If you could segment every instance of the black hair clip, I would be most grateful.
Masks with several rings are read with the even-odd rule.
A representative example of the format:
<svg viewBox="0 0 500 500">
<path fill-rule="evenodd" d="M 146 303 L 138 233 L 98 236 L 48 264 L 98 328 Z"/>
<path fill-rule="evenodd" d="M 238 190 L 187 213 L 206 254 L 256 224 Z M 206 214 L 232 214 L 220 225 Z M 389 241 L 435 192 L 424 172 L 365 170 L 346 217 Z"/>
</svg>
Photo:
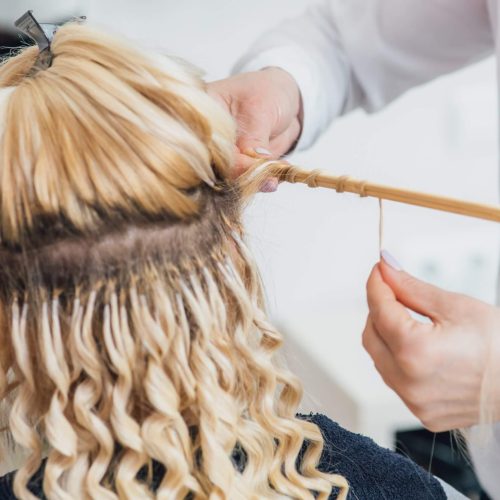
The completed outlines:
<svg viewBox="0 0 500 500">
<path fill-rule="evenodd" d="M 16 27 L 31 38 L 37 43 L 39 50 L 39 55 L 34 65 L 34 69 L 45 69 L 51 66 L 53 57 L 50 49 L 50 45 L 54 35 L 59 25 L 51 24 L 40 24 L 33 15 L 31 10 L 29 10 L 14 23 Z"/>
<path fill-rule="evenodd" d="M 37 43 L 39 50 L 39 54 L 32 70 L 48 69 L 51 66 L 53 57 L 50 46 L 54 36 L 61 24 L 41 23 L 38 22 L 33 15 L 31 9 L 25 13 L 25 14 L 15 21 L 15 25 L 18 29 L 31 38 Z M 71 21 L 81 22 L 85 20 L 85 15 L 77 18 L 71 19 Z"/>
</svg>

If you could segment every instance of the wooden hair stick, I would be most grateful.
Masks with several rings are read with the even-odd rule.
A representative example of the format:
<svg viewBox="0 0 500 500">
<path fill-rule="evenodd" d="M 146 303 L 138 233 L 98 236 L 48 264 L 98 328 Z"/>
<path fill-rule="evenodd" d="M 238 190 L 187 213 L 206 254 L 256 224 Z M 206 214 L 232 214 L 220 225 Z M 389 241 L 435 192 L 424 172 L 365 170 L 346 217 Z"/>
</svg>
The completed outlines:
<svg viewBox="0 0 500 500">
<path fill-rule="evenodd" d="M 500 206 L 483 204 L 409 190 L 382 185 L 352 178 L 348 176 L 336 176 L 317 170 L 309 171 L 287 163 L 280 163 L 276 174 L 280 180 L 293 183 L 303 183 L 311 187 L 321 187 L 334 189 L 338 192 L 349 192 L 364 196 L 387 200 L 449 212 L 491 221 L 500 222 Z"/>
</svg>

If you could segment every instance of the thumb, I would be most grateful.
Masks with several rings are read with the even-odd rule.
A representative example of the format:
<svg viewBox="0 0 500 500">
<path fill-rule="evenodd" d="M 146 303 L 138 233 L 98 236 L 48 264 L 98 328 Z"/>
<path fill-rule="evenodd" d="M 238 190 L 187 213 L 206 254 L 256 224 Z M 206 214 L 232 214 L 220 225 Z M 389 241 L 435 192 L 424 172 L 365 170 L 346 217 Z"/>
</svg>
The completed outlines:
<svg viewBox="0 0 500 500">
<path fill-rule="evenodd" d="M 420 280 L 402 270 L 397 262 L 388 251 L 382 249 L 381 256 L 380 271 L 384 281 L 393 291 L 398 301 L 408 308 L 418 313 L 428 317 L 435 322 L 450 318 L 452 311 L 451 312 L 454 294 Z"/>
<path fill-rule="evenodd" d="M 271 141 L 271 130 L 267 120 L 264 116 L 252 117 L 246 116 L 244 119 L 238 118 L 238 137 L 236 143 L 238 148 L 242 154 L 253 157 L 264 157 L 274 158 L 271 148 L 270 139 Z"/>
</svg>

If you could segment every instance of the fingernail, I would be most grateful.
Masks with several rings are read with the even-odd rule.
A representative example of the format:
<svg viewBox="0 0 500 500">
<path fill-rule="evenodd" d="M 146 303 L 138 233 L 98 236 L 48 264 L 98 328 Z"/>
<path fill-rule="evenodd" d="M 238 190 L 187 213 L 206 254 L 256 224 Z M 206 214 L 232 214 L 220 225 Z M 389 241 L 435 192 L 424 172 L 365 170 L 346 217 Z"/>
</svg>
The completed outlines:
<svg viewBox="0 0 500 500">
<path fill-rule="evenodd" d="M 261 185 L 260 190 L 262 192 L 268 192 L 266 193 L 278 191 L 277 190 L 278 186 L 278 180 L 274 178 L 270 178 L 270 179 L 265 180 L 263 184 Z"/>
<path fill-rule="evenodd" d="M 256 153 L 260 155 L 271 156 L 272 154 L 269 150 L 263 147 L 257 147 L 255 148 L 254 149 L 255 153 Z"/>
<path fill-rule="evenodd" d="M 403 269 L 395 257 L 391 256 L 393 255 L 386 250 L 384 248 L 380 253 L 381 257 L 387 265 L 388 265 L 392 268 L 397 271 L 401 271 Z"/>
</svg>

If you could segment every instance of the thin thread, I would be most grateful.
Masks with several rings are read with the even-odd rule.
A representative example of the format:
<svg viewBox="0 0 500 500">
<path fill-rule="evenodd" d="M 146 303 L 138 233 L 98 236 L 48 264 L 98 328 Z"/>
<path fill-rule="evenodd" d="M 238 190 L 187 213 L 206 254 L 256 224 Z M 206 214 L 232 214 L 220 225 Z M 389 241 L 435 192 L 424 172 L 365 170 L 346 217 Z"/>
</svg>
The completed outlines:
<svg viewBox="0 0 500 500">
<path fill-rule="evenodd" d="M 384 224 L 384 223 L 383 202 L 381 198 L 379 198 L 379 252 L 380 254 L 383 248 Z"/>
<path fill-rule="evenodd" d="M 430 476 L 432 472 L 432 466 L 434 455 L 437 434 L 435 433 L 434 432 L 433 437 L 432 444 L 429 462 L 428 469 L 427 471 Z"/>
</svg>

